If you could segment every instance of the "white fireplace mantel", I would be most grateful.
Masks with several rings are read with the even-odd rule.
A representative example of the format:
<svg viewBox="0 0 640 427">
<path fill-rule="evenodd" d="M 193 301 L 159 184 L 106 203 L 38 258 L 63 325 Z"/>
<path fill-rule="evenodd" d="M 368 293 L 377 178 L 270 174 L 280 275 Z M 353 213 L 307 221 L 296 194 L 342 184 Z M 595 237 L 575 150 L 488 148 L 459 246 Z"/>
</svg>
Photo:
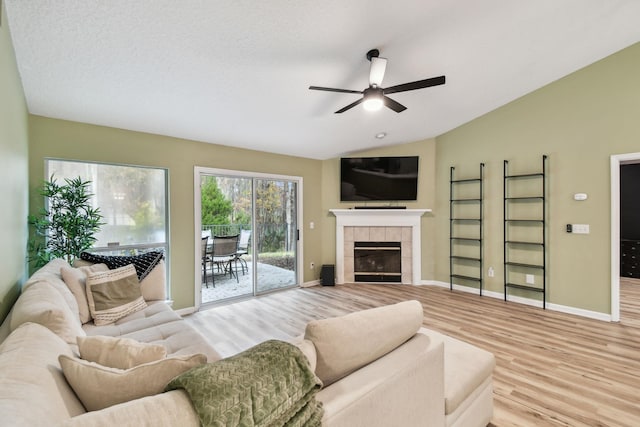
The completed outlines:
<svg viewBox="0 0 640 427">
<path fill-rule="evenodd" d="M 344 261 L 345 257 L 344 248 L 344 227 L 411 227 L 412 231 L 412 283 L 417 284 L 421 283 L 421 217 L 426 213 L 431 212 L 431 209 L 330 209 L 330 212 L 334 214 L 336 218 L 336 269 L 337 283 L 341 284 L 345 283 L 345 268 Z"/>
</svg>

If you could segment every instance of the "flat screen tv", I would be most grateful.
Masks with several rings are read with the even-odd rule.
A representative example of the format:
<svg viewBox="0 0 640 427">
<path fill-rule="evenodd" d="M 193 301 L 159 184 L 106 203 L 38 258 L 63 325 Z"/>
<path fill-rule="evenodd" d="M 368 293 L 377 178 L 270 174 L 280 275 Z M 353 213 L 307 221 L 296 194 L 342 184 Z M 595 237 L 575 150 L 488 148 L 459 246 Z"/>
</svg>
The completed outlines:
<svg viewBox="0 0 640 427">
<path fill-rule="evenodd" d="M 341 158 L 341 177 L 340 200 L 344 202 L 351 201 L 404 201 L 417 200 L 418 166 L 418 156 L 395 156 L 393 157 L 365 157 Z"/>
</svg>

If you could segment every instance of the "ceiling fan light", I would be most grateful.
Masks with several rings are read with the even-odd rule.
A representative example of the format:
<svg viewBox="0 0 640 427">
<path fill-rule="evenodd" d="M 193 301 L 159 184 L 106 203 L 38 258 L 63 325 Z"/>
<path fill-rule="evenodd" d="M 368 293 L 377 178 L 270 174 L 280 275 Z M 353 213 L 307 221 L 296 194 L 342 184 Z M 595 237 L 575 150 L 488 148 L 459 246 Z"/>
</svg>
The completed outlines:
<svg viewBox="0 0 640 427">
<path fill-rule="evenodd" d="M 383 105 L 383 101 L 381 98 L 377 97 L 371 97 L 367 99 L 366 99 L 363 104 L 364 109 L 368 111 L 376 111 L 381 109 Z"/>
<path fill-rule="evenodd" d="M 376 111 L 381 109 L 384 104 L 384 94 L 383 89 L 375 86 L 371 86 L 363 91 L 363 105 L 365 110 L 370 111 Z"/>
</svg>

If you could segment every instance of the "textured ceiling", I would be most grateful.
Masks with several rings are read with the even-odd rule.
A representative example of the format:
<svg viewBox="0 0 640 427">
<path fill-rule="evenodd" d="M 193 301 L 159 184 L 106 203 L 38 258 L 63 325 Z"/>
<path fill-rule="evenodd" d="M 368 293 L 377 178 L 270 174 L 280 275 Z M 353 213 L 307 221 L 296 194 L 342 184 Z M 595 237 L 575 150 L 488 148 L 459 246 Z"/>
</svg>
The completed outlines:
<svg viewBox="0 0 640 427">
<path fill-rule="evenodd" d="M 28 107 L 32 114 L 322 160 L 366 148 L 417 141 L 441 134 L 634 43 L 640 41 L 640 0 L 348 0 L 220 0 L 216 1 L 122 0 L 4 0 Z M 399 114 L 387 109 L 372 113 L 359 106 L 340 115 L 332 112 L 358 99 L 357 95 L 310 91 L 307 86 L 314 85 L 363 90 L 368 84 L 369 63 L 364 56 L 370 48 L 378 48 L 388 61 L 383 87 L 445 74 L 447 85 L 390 95 L 409 109 Z M 373 136 L 380 132 L 388 133 L 382 141 Z"/>
</svg>

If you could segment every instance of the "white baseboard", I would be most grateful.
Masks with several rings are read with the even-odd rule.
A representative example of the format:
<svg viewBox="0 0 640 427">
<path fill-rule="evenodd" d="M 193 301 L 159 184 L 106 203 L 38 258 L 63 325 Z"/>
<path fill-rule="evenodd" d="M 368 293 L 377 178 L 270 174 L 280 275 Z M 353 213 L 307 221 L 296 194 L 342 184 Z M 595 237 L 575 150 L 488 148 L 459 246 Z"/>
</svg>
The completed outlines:
<svg viewBox="0 0 640 427">
<path fill-rule="evenodd" d="M 556 304 L 547 302 L 546 308 L 550 310 L 602 321 L 611 322 L 612 318 L 610 314 L 592 311 L 574 307 Z M 542 308 L 542 301 L 518 296 L 509 296 L 507 301 Z M 477 294 L 479 293 L 477 288 L 460 285 L 453 283 L 453 289 L 457 291 L 472 293 Z M 446 282 L 430 280 L 423 280 L 419 285 L 436 286 L 450 288 L 450 284 Z M 504 293 L 492 291 L 483 290 L 483 296 L 499 299 L 504 299 Z"/>
<path fill-rule="evenodd" d="M 320 285 L 320 280 L 318 279 L 319 280 L 308 281 L 310 282 L 305 282 L 300 285 L 300 287 L 304 288 L 309 287 L 316 286 Z"/>
</svg>

